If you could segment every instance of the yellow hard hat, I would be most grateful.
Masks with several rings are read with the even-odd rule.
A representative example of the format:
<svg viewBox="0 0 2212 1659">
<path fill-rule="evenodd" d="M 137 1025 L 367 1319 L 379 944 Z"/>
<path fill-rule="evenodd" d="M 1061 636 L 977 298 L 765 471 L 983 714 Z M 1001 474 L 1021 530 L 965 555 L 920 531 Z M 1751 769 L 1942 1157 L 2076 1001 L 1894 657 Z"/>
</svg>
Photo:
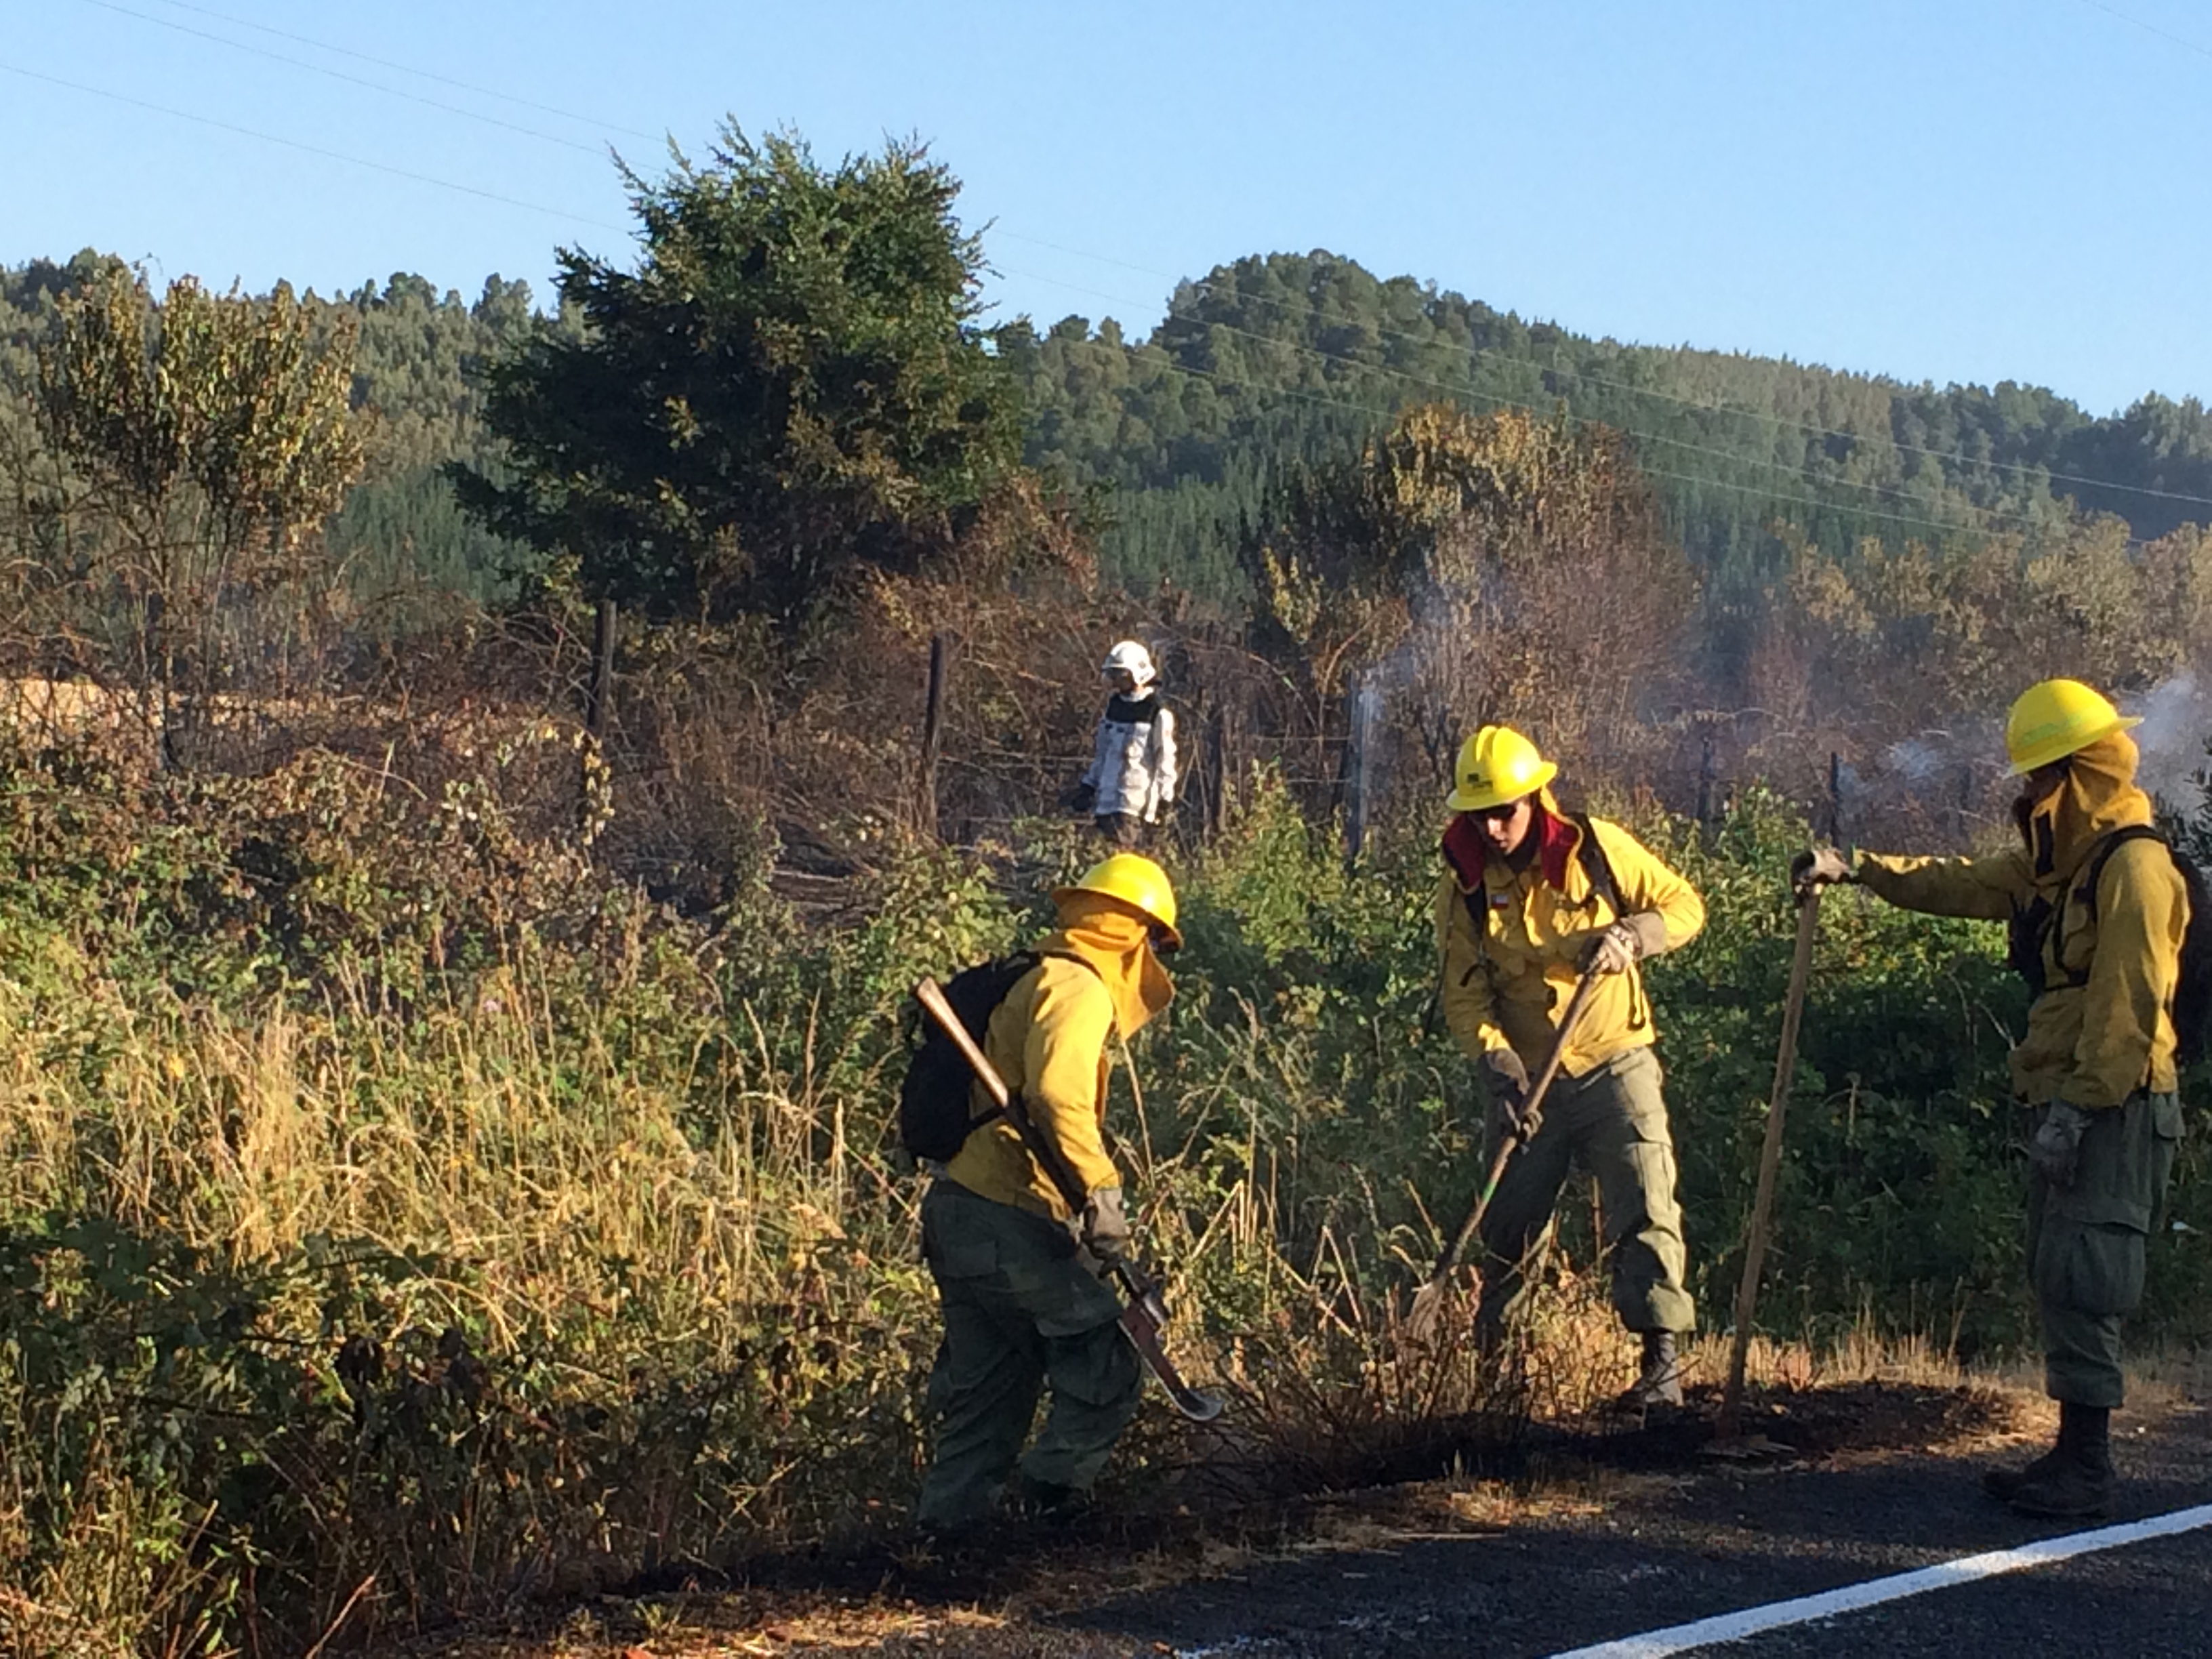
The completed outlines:
<svg viewBox="0 0 2212 1659">
<path fill-rule="evenodd" d="M 2030 687 L 2013 704 L 2007 723 L 2006 741 L 2013 774 L 2022 775 L 2073 754 L 2105 738 L 2141 724 L 2140 718 L 2123 716 L 2110 701 L 2088 685 L 2072 679 L 2053 678 Z"/>
<path fill-rule="evenodd" d="M 1097 863 L 1073 886 L 1055 889 L 1051 896 L 1059 903 L 1083 892 L 1096 893 L 1120 902 L 1167 930 L 1172 947 L 1179 948 L 1182 940 L 1176 927 L 1177 910 L 1176 896 L 1166 873 L 1158 863 L 1140 854 L 1119 852 Z"/>
<path fill-rule="evenodd" d="M 1540 790 L 1557 775 L 1557 765 L 1546 760 L 1530 740 L 1510 727 L 1487 725 L 1464 741 L 1459 750 L 1455 768 L 1455 787 L 1446 803 L 1454 811 L 1478 811 L 1509 804 Z"/>
</svg>

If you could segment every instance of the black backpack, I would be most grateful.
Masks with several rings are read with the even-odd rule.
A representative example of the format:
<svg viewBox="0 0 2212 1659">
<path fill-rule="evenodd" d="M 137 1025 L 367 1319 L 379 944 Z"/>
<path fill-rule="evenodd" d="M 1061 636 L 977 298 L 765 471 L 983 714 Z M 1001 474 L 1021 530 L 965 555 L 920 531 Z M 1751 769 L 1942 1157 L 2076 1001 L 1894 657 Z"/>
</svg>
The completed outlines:
<svg viewBox="0 0 2212 1659">
<path fill-rule="evenodd" d="M 915 1160 L 945 1161 L 956 1156 L 973 1131 L 1002 1115 L 997 1109 L 971 1117 L 971 1088 L 976 1077 L 963 1054 L 919 1005 L 908 1000 L 910 1056 L 900 1089 L 898 1123 L 901 1144 Z M 1038 966 L 1042 957 L 1036 951 L 1023 951 L 963 969 L 942 987 L 945 998 L 969 1033 L 981 1046 L 992 1015 L 1021 978 Z"/>
<path fill-rule="evenodd" d="M 2177 1059 L 2185 1066 L 2203 1060 L 2212 1044 L 2212 886 L 2198 866 L 2155 829 L 2143 825 L 2124 826 L 2106 836 L 2089 860 L 2072 896 L 2094 921 L 2097 912 L 2097 890 L 2105 866 L 2119 847 L 2131 841 L 2150 839 L 2165 846 L 2185 890 L 2190 912 L 2183 943 L 2172 1013 L 2177 1037 Z M 2008 960 L 2038 996 L 2046 987 L 2044 958 L 2045 940 L 2059 917 L 2059 908 L 2040 899 L 2014 914 L 2012 924 Z M 2087 984 L 2087 974 L 2069 977 L 2074 985 Z"/>
</svg>

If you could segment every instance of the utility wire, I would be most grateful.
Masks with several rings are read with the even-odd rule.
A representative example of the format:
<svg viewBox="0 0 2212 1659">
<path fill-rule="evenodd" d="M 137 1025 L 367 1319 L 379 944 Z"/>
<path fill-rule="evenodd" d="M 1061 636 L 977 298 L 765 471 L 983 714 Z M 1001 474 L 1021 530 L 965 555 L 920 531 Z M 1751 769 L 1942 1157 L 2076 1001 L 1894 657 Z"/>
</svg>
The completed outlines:
<svg viewBox="0 0 2212 1659">
<path fill-rule="evenodd" d="M 1201 318 L 1191 319 L 1222 331 L 1455 398 L 1471 398 L 1542 418 L 1547 412 L 1534 405 L 1472 387 L 1434 381 L 1399 370 Z M 1850 489 L 1889 499 L 1896 493 L 1881 486 L 1849 479 L 1825 477 L 1786 462 L 1715 449 L 1667 436 L 1620 427 L 1625 435 L 1640 441 L 1668 446 L 1711 459 L 1785 473 L 1811 486 Z M 1795 502 L 1944 529 L 1952 533 L 1973 533 L 1980 526 L 1912 518 L 1869 507 L 1844 507 L 1808 497 L 1786 495 L 1716 478 L 1702 478 L 1645 467 L 1645 471 L 1681 482 L 1707 483 Z M 1972 509 L 1981 519 L 2008 521 L 2031 530 L 2045 527 L 2043 521 L 2014 513 L 1977 507 Z M 1006 272 L 1125 304 L 1134 303 L 1127 298 L 1030 273 Z M 1603 425 L 1594 417 L 1569 413 L 1567 417 L 1581 426 Z"/>
<path fill-rule="evenodd" d="M 238 135 L 493 202 L 602 228 L 626 232 L 632 228 L 613 224 L 564 209 L 534 203 L 379 161 L 246 127 L 45 73 L 0 60 L 0 71 Z"/>
<path fill-rule="evenodd" d="M 1887 433 L 1870 434 L 1801 422 L 1753 408 L 1701 398 L 1614 379 L 1584 369 L 1451 338 L 1444 334 L 1419 335 L 1409 330 L 1377 326 L 1377 334 L 1432 348 L 1440 347 L 1497 359 L 1516 367 L 1570 376 L 1584 383 L 1708 413 L 1735 415 L 1802 434 L 1866 445 L 1885 440 L 1897 452 L 2057 483 L 2212 507 L 2212 497 L 2063 472 L 2030 464 L 2002 461 L 1904 442 Z M 654 136 L 428 71 L 243 19 L 184 0 L 155 0 L 159 3 L 362 60 L 615 131 L 647 138 Z M 83 0 L 88 3 L 161 27 L 173 28 L 303 69 L 569 148 L 599 153 L 592 147 L 388 87 L 137 12 L 107 0 Z M 1684 440 L 1644 433 L 1632 433 L 1641 439 L 1717 459 L 1791 472 L 1812 483 L 1886 495 L 1895 493 L 1886 487 L 1817 476 L 1807 469 L 1700 447 Z M 1037 246 L 1209 291 L 1219 286 L 1208 279 L 1186 279 L 1132 262 L 1025 234 L 995 225 L 994 233 Z M 2197 52 L 2212 52 L 2191 41 L 2143 22 L 2097 0 L 2080 0 L 2082 3 Z M 1468 387 L 1424 382 L 1433 389 L 1482 398 L 1506 407 L 1529 407 Z M 1279 297 L 1237 292 L 1236 297 L 1294 313 L 1310 310 Z M 1178 313 L 1170 307 L 1170 315 L 1245 333 L 1255 338 L 1307 350 L 1313 349 L 1257 335 L 1186 312 Z M 1986 515 L 2033 526 L 2040 520 L 2001 509 L 1976 509 Z M 1341 357 L 1335 360 L 1403 377 L 1403 373 Z M 1140 304 L 1124 296 L 1098 295 L 1125 305 Z M 1097 293 L 1061 283 L 1076 291 Z"/>
<path fill-rule="evenodd" d="M 1843 507 L 1809 496 L 1794 495 L 1756 485 L 1744 484 L 1638 465 L 1643 474 L 1692 484 L 1725 489 L 1773 501 L 1801 505 L 1831 512 L 1843 512 L 1949 534 L 1973 533 L 1976 527 L 1868 507 Z M 1390 408 L 1362 404 L 1297 389 L 1265 387 L 1221 373 L 1178 363 L 1170 359 L 1159 364 L 1166 372 L 1235 389 L 1291 398 L 1300 401 L 1386 419 L 1394 412 Z"/>
<path fill-rule="evenodd" d="M 137 11 L 107 0 L 81 0 L 81 3 L 96 7 L 157 27 L 167 29 L 342 82 L 595 156 L 605 155 L 601 148 L 510 122 L 457 105 L 394 88 L 286 54 L 251 45 L 206 30 Z"/>
<path fill-rule="evenodd" d="M 1410 331 L 1377 326 L 1376 333 L 1432 348 L 1463 350 L 1475 356 L 1496 357 L 1519 368 L 1565 374 L 1593 384 L 1707 412 L 1733 414 L 1813 435 L 1839 438 L 1856 443 L 1869 441 L 1869 434 L 1807 424 L 1742 406 L 1711 402 L 1614 380 L 1572 367 L 1544 363 L 1538 359 L 1452 339 L 1446 334 L 1418 335 Z M 262 132 L 1 63 L 0 69 L 235 133 L 488 199 L 612 228 L 619 228 L 551 208 Z M 169 28 L 307 70 L 568 148 L 597 154 L 592 147 L 319 66 L 287 55 L 265 51 L 224 37 L 137 12 L 108 0 L 84 0 L 90 4 L 155 26 Z M 1382 375 L 1455 397 L 1469 398 L 1532 414 L 1544 413 L 1529 404 L 1468 385 L 1437 382 L 1389 367 L 1261 334 L 1186 311 L 1177 312 L 1171 304 L 1168 316 L 1221 330 L 1273 347 L 1282 347 L 1346 367 Z M 634 129 L 616 127 L 564 111 L 367 54 L 337 46 L 179 0 L 156 0 L 160 3 L 372 63 L 407 74 L 416 75 L 516 104 L 641 137 L 650 137 Z M 2024 464 L 2002 462 L 1899 442 L 1892 437 L 1890 444 L 1900 452 L 2092 487 L 2212 507 L 2211 497 L 2062 473 Z M 1790 474 L 1818 487 L 1846 489 L 1887 497 L 1897 493 L 1889 487 L 1844 478 L 1824 477 L 1784 461 L 1711 448 L 1679 438 L 1623 428 L 1628 435 L 1643 442 L 1657 444 L 1738 465 L 1748 465 Z M 1032 245 L 1144 274 L 1164 277 L 1168 274 L 1134 263 L 1075 248 L 998 227 L 997 233 Z M 2003 509 L 1974 507 L 1981 518 L 2007 521 L 2031 528 L 2040 527 L 2041 520 Z M 1027 277 L 1127 305 L 1145 303 L 1079 285 L 1030 275 Z M 1917 520 L 1867 508 L 1855 508 L 1878 517 L 1955 531 L 1971 528 L 1932 520 Z M 1238 292 L 1237 297 L 1293 312 L 1304 309 L 1273 296 Z M 1680 482 L 1706 483 L 1757 494 L 1760 492 L 1717 479 L 1700 479 L 1680 474 L 1661 473 Z M 1771 499 L 1817 506 L 1830 505 L 1811 499 L 1765 492 Z M 2127 22 L 2138 21 L 2095 0 L 2081 0 Z M 1218 286 L 1206 278 L 1189 282 L 1194 289 L 1208 291 Z M 1586 425 L 1593 417 L 1571 416 Z M 2186 46 L 2194 45 L 2178 37 L 2168 36 Z M 1187 279 L 1175 278 L 1180 287 Z"/>
<path fill-rule="evenodd" d="M 2099 0 L 2081 0 L 2081 3 L 2139 29 L 2200 55 L 2212 57 L 2212 48 L 2122 11 Z"/>
<path fill-rule="evenodd" d="M 156 0 L 159 3 L 241 27 L 477 94 L 606 131 L 657 142 L 666 135 L 641 131 L 520 97 L 483 86 L 264 24 L 182 0 Z"/>
<path fill-rule="evenodd" d="M 1957 451 L 1905 443 L 1887 434 L 1872 434 L 1802 422 L 1742 405 L 1705 399 L 1614 379 L 1589 371 L 1451 337 L 1441 331 L 1423 336 L 1412 331 L 1377 325 L 1377 334 L 1429 347 L 1459 350 L 1519 366 L 1568 375 L 1584 382 L 1705 412 L 1731 414 L 1809 435 L 1842 439 L 1859 445 L 1886 441 L 1899 453 L 2093 488 L 2212 507 L 2212 496 L 2137 485 L 2057 471 L 2039 465 L 1975 457 Z M 1312 308 L 1274 296 L 1231 289 L 1208 278 L 1186 278 L 1104 255 L 1030 236 L 1001 225 L 994 226 L 994 234 L 1201 289 L 1231 294 L 1238 301 L 1269 306 L 1294 315 L 1310 313 Z M 1118 303 L 1139 303 L 1122 298 Z"/>
</svg>

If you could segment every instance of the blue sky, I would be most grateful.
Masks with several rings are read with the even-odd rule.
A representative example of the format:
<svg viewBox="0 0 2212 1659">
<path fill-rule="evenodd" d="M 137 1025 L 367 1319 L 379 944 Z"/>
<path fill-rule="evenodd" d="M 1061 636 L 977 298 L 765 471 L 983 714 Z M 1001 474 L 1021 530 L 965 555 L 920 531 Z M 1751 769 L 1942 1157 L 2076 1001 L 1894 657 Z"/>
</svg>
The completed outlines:
<svg viewBox="0 0 2212 1659">
<path fill-rule="evenodd" d="M 700 154 L 720 118 L 797 126 L 825 157 L 916 132 L 965 180 L 964 215 L 989 221 L 999 314 L 1115 316 L 1139 333 L 1156 321 L 1174 279 L 1250 252 L 1330 248 L 1385 275 L 1407 272 L 1526 315 L 1627 340 L 1733 349 L 1932 381 L 2031 380 L 2107 413 L 2148 390 L 2212 397 L 2212 9 L 2196 0 L 1985 0 L 1415 5 L 970 5 L 442 3 L 392 0 L 368 11 L 249 0 L 45 0 L 18 13 L 0 51 L 0 262 L 101 247 L 169 275 L 343 289 L 404 269 L 472 295 L 493 270 L 545 288 L 556 244 L 620 251 L 628 219 L 605 145 L 653 170 L 666 134 Z M 436 81 L 242 26 L 252 22 L 448 78 Z M 149 103 L 337 154 L 316 155 L 141 107 Z M 338 155 L 484 191 L 498 201 L 358 166 Z M 452 104 L 538 137 L 432 106 Z"/>
</svg>

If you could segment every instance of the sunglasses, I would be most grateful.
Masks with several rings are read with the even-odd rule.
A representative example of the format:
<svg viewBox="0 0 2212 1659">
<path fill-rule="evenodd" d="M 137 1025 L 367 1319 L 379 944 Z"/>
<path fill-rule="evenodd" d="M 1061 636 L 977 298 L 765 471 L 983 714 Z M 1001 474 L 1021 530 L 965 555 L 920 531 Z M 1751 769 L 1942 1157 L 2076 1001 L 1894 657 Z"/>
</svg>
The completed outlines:
<svg viewBox="0 0 2212 1659">
<path fill-rule="evenodd" d="M 1150 948 L 1156 956 L 1165 957 L 1173 955 L 1180 947 L 1180 941 L 1173 933 L 1163 927 L 1154 927 L 1148 930 L 1147 937 Z"/>
</svg>

